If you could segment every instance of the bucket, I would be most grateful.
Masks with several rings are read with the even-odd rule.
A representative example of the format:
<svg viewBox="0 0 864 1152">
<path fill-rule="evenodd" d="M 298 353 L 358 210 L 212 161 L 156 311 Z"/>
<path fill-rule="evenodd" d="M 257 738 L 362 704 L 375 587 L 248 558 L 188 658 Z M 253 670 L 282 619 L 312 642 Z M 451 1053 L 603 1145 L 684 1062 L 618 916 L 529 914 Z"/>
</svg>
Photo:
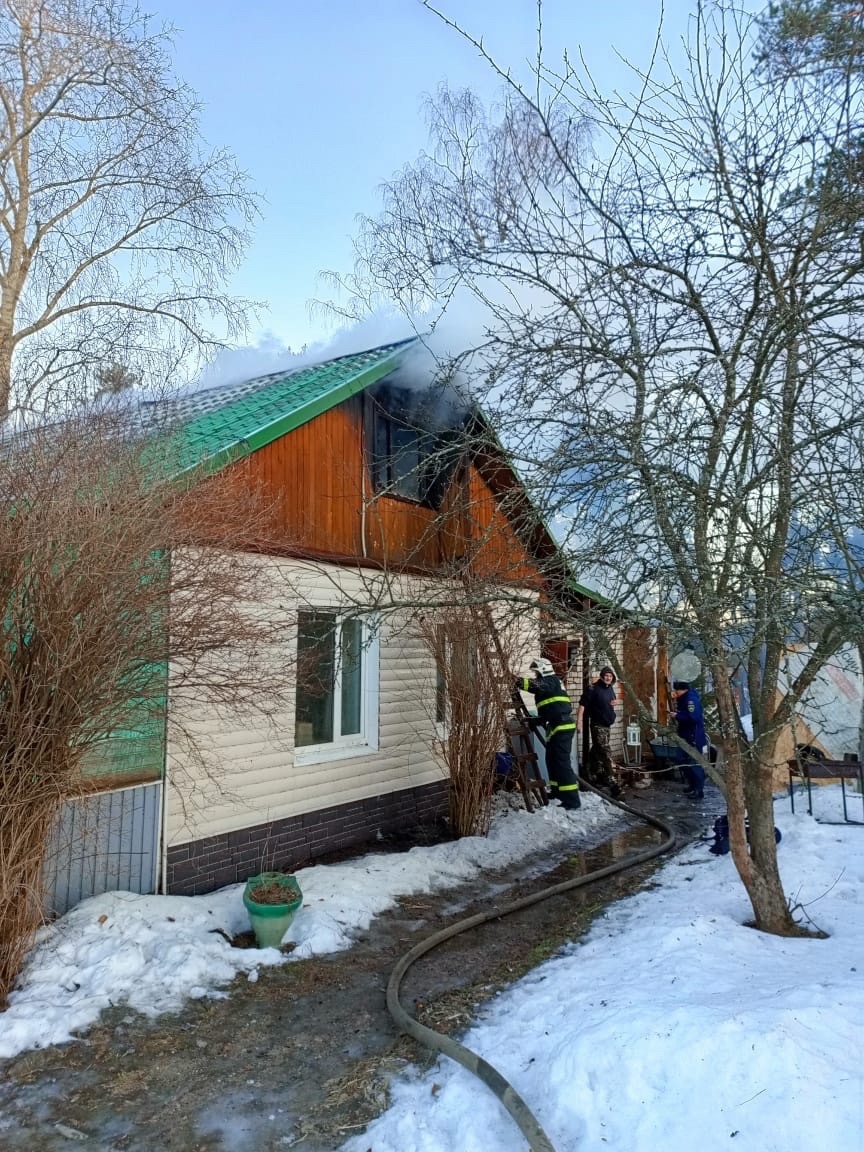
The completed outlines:
<svg viewBox="0 0 864 1152">
<path fill-rule="evenodd" d="M 247 881 L 243 894 L 243 902 L 249 916 L 258 947 L 280 947 L 285 933 L 295 917 L 302 904 L 303 897 L 299 884 L 292 874 L 273 872 L 250 877 Z M 275 884 L 285 889 L 284 903 L 274 904 L 260 904 L 251 899 L 250 894 L 256 887 Z"/>
</svg>

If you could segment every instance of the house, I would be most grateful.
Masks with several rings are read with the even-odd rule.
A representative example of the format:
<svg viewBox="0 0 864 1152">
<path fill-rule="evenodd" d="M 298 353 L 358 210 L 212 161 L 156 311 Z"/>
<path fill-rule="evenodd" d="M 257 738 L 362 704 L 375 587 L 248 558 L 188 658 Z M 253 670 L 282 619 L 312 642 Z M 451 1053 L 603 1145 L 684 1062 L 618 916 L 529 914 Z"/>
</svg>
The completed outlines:
<svg viewBox="0 0 864 1152">
<path fill-rule="evenodd" d="M 90 797 L 66 804 L 48 881 L 50 906 L 59 912 L 83 897 L 112 887 L 195 895 L 237 881 L 267 868 L 296 866 L 334 850 L 357 846 L 388 830 L 433 821 L 446 810 L 447 784 L 432 747 L 442 725 L 434 661 L 411 625 L 413 615 L 459 570 L 518 590 L 524 604 L 522 647 L 537 651 L 540 616 L 531 603 L 566 593 L 575 612 L 589 600 L 589 591 L 570 586 L 566 565 L 505 456 L 476 412 L 469 411 L 453 391 L 431 392 L 414 341 L 406 341 L 234 385 L 193 392 L 173 401 L 170 415 L 179 430 L 183 468 L 225 472 L 245 491 L 263 491 L 273 502 L 277 530 L 264 541 L 249 540 L 273 590 L 271 607 L 285 612 L 285 658 L 298 668 L 293 705 L 278 716 L 257 720 L 218 713 L 205 702 L 180 718 L 169 705 L 166 726 L 122 734 L 115 740 Z M 384 581 L 406 601 L 401 611 L 379 611 Z M 191 756 L 179 734 L 194 727 L 206 760 Z"/>
<path fill-rule="evenodd" d="M 777 733 L 773 751 L 773 783 L 775 790 L 785 790 L 788 785 L 788 761 L 796 756 L 796 747 L 806 746 L 814 749 L 828 760 L 857 760 L 861 726 L 864 715 L 864 688 L 859 655 L 855 644 L 845 644 L 819 670 L 797 704 L 791 721 Z M 787 687 L 803 670 L 812 651 L 806 644 L 789 648 L 780 674 L 778 701 L 783 697 Z M 752 718 L 748 715 L 741 718 L 747 734 L 752 737 Z"/>
</svg>

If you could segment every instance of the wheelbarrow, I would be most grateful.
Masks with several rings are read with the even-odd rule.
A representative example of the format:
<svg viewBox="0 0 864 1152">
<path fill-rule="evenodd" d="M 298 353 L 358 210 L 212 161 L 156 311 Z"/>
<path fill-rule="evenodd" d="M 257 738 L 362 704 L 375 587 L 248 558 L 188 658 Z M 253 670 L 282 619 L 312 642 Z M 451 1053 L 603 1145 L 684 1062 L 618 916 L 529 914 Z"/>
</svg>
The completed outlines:
<svg viewBox="0 0 864 1152">
<path fill-rule="evenodd" d="M 669 741 L 659 739 L 649 741 L 649 747 L 654 757 L 656 767 L 655 772 L 658 777 L 664 779 L 682 779 L 683 775 L 680 771 L 680 746 Z"/>
</svg>

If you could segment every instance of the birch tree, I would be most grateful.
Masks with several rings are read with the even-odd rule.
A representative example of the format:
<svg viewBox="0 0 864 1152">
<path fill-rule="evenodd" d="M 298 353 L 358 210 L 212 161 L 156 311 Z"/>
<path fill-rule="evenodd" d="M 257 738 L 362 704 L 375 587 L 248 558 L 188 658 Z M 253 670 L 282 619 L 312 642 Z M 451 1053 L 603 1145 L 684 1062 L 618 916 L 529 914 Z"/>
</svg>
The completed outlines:
<svg viewBox="0 0 864 1152">
<path fill-rule="evenodd" d="M 765 54 L 770 25 L 730 2 L 699 3 L 681 44 L 659 35 L 650 67 L 631 71 L 632 93 L 608 93 L 569 56 L 556 66 L 544 54 L 541 17 L 533 74 L 524 84 L 488 54 L 480 37 L 454 26 L 502 78 L 502 101 L 490 111 L 471 93 L 442 89 L 430 105 L 430 148 L 384 187 L 381 212 L 361 222 L 352 287 L 432 317 L 472 297 L 486 314 L 485 334 L 469 350 L 482 401 L 582 577 L 628 608 L 632 619 L 658 624 L 700 646 L 717 703 L 732 853 L 760 929 L 779 934 L 802 934 L 783 891 L 773 834 L 772 764 L 775 741 L 820 667 L 848 634 L 849 608 L 826 594 L 825 560 L 851 513 L 838 495 L 862 485 L 861 357 L 864 350 L 864 223 L 859 208 L 855 140 L 861 112 L 861 75 L 847 60 L 842 73 L 772 67 Z M 780 692 L 780 672 L 787 646 L 818 618 L 818 639 L 796 681 Z M 743 669 L 753 717 L 753 741 L 744 740 L 729 673 Z"/>
<path fill-rule="evenodd" d="M 196 365 L 218 340 L 230 338 L 243 324 L 247 305 L 226 294 L 226 281 L 243 252 L 255 208 L 244 177 L 226 150 L 208 151 L 199 135 L 199 107 L 194 94 L 171 74 L 170 35 L 121 0 L 0 0 L 0 421 L 14 405 L 37 407 L 87 392 L 102 367 L 117 363 L 151 385 Z"/>
</svg>

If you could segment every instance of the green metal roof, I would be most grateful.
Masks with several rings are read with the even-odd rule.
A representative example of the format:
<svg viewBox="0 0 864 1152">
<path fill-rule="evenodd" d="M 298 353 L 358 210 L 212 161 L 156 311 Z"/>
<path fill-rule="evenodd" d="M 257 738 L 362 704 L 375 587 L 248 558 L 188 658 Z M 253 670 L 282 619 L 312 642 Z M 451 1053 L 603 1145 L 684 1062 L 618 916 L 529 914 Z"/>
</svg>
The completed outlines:
<svg viewBox="0 0 864 1152">
<path fill-rule="evenodd" d="M 587 597 L 602 605 L 613 607 L 617 607 L 614 601 L 600 593 L 576 581 L 571 579 L 567 585 L 570 590 Z"/>
<path fill-rule="evenodd" d="M 320 363 L 243 382 L 189 393 L 168 404 L 154 404 L 144 418 L 145 425 L 167 426 L 174 430 L 167 458 L 155 467 L 165 476 L 165 466 L 177 478 L 198 468 L 213 473 L 233 461 L 247 456 L 367 388 L 393 372 L 417 338 L 412 338 Z M 601 604 L 612 604 L 607 598 L 569 578 L 568 588 Z M 533 509 L 541 526 L 561 556 L 560 546 L 537 510 Z M 514 464 L 493 431 L 494 444 L 517 476 Z M 486 421 L 487 432 L 493 432 Z"/>
<path fill-rule="evenodd" d="M 195 467 L 214 471 L 261 448 L 361 391 L 392 372 L 413 342 L 413 338 L 292 371 L 274 374 L 238 385 L 211 389 L 189 394 L 151 415 L 151 419 L 174 426 L 172 461 L 174 475 L 182 475 Z"/>
</svg>

